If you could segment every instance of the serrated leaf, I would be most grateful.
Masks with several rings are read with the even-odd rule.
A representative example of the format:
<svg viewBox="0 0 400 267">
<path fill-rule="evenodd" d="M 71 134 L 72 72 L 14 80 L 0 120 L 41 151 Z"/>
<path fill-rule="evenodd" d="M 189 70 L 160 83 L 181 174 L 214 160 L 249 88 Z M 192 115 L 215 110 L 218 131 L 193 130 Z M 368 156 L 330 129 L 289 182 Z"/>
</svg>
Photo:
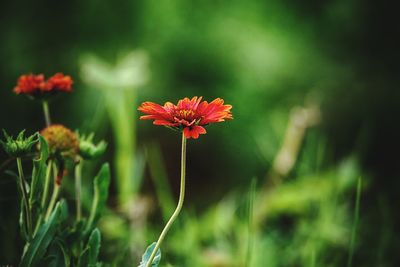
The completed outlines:
<svg viewBox="0 0 400 267">
<path fill-rule="evenodd" d="M 45 254 L 48 248 L 56 233 L 57 227 L 62 221 L 66 219 L 66 211 L 67 209 L 65 201 L 61 201 L 56 204 L 55 208 L 47 222 L 41 225 L 38 231 L 31 242 L 26 248 L 21 260 L 20 267 L 30 267 L 35 265 Z"/>
<path fill-rule="evenodd" d="M 91 210 L 90 216 L 88 222 L 86 229 L 88 232 L 95 225 L 102 213 L 105 207 L 108 196 L 108 192 L 110 181 L 110 171 L 108 163 L 104 163 L 99 172 L 95 178 L 93 182 L 94 188 L 94 192 Z"/>
<path fill-rule="evenodd" d="M 142 257 L 142 259 L 139 266 L 137 267 L 146 267 L 147 264 L 150 259 L 150 257 L 156 245 L 156 242 L 154 242 L 149 246 L 148 246 L 145 252 Z M 158 267 L 159 264 L 161 260 L 161 251 L 159 247 L 158 249 L 152 263 L 151 267 Z"/>
</svg>

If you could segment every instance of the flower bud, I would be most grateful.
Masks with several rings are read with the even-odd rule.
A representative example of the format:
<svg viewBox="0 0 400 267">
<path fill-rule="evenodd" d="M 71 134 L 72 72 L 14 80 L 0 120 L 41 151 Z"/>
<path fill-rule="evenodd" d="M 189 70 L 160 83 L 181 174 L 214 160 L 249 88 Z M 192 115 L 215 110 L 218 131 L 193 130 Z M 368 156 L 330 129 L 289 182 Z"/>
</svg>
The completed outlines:
<svg viewBox="0 0 400 267">
<path fill-rule="evenodd" d="M 38 137 L 37 133 L 34 134 L 26 138 L 24 136 L 25 130 L 21 131 L 18 135 L 16 139 L 13 139 L 13 137 L 8 135 L 5 130 L 3 130 L 5 141 L 0 140 L 0 142 L 4 149 L 6 153 L 12 157 L 21 157 L 26 155 L 30 153 L 34 144 L 38 141 Z"/>
<path fill-rule="evenodd" d="M 81 136 L 79 139 L 79 153 L 83 159 L 92 159 L 97 158 L 103 154 L 104 154 L 105 150 L 106 150 L 107 144 L 104 140 L 100 141 L 97 145 L 93 143 L 93 139 L 94 135 L 93 133 L 88 136 Z"/>
</svg>

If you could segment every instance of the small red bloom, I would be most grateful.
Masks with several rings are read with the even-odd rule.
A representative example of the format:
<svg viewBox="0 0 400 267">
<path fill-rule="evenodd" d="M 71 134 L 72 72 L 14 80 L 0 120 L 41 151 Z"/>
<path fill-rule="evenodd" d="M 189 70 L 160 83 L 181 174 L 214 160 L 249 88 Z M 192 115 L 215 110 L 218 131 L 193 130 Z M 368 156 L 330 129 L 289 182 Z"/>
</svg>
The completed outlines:
<svg viewBox="0 0 400 267">
<path fill-rule="evenodd" d="M 205 128 L 203 127 L 211 123 L 222 122 L 226 120 L 233 119 L 231 112 L 232 105 L 224 105 L 224 100 L 219 98 L 216 99 L 209 103 L 206 101 L 201 101 L 202 97 L 196 97 L 196 96 L 191 99 L 187 98 L 178 101 L 176 105 L 170 102 L 166 102 L 163 106 L 152 102 L 144 102 L 139 106 L 138 110 L 148 115 L 139 117 L 142 120 L 154 120 L 153 124 L 157 125 L 161 125 L 174 128 L 180 130 L 182 130 L 186 138 L 192 138 L 197 139 L 200 134 L 205 134 L 206 132 Z"/>
<path fill-rule="evenodd" d="M 72 91 L 72 86 L 73 82 L 70 76 L 65 76 L 64 74 L 60 73 L 56 73 L 56 74 L 49 78 L 46 83 L 46 87 L 49 88 L 50 91 L 53 90 L 57 91 L 70 92 Z"/>
<path fill-rule="evenodd" d="M 57 92 L 72 92 L 72 86 L 73 82 L 70 76 L 66 76 L 62 73 L 58 73 L 50 77 L 46 82 L 43 74 L 35 75 L 33 74 L 23 75 L 19 77 L 17 84 L 13 91 L 17 94 L 25 94 L 34 97 L 44 97 L 48 96 Z"/>
<path fill-rule="evenodd" d="M 29 74 L 27 75 L 23 75 L 19 77 L 17 84 L 13 91 L 17 94 L 27 94 L 29 95 L 34 94 L 41 91 L 41 89 L 45 84 L 44 75 L 42 74 L 37 75 Z"/>
</svg>

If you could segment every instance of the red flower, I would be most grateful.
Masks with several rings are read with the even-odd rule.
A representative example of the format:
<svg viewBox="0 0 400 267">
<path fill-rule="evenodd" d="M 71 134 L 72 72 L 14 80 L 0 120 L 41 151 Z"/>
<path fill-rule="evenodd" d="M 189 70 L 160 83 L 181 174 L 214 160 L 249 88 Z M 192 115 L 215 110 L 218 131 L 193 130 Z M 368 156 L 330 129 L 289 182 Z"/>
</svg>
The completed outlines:
<svg viewBox="0 0 400 267">
<path fill-rule="evenodd" d="M 73 82 L 70 76 L 66 76 L 61 73 L 57 73 L 46 81 L 43 74 L 35 75 L 34 74 L 22 75 L 18 80 L 17 85 L 14 89 L 15 94 L 24 94 L 29 95 L 33 97 L 43 97 L 48 96 L 57 92 L 72 92 L 72 84 Z"/>
<path fill-rule="evenodd" d="M 141 116 L 140 120 L 154 120 L 153 124 L 167 126 L 175 129 L 182 130 L 186 138 L 192 138 L 197 139 L 200 134 L 205 134 L 206 132 L 205 128 L 203 127 L 211 123 L 221 122 L 233 118 L 231 112 L 232 105 L 224 105 L 224 100 L 219 98 L 216 99 L 209 103 L 206 101 L 201 101 L 203 97 L 193 97 L 192 99 L 186 98 L 178 101 L 177 105 L 172 104 L 171 102 L 167 102 L 162 106 L 152 102 L 144 102 L 139 106 L 138 110 L 149 115 Z"/>
<path fill-rule="evenodd" d="M 46 83 L 46 87 L 49 88 L 50 92 L 52 90 L 67 92 L 71 92 L 72 90 L 72 86 L 73 82 L 70 76 L 65 76 L 64 74 L 60 73 L 56 73 L 56 74 L 49 78 Z"/>
<path fill-rule="evenodd" d="M 34 94 L 41 91 L 41 88 L 45 85 L 44 76 L 43 74 L 36 75 L 30 74 L 26 75 L 23 75 L 19 77 L 17 84 L 13 91 L 17 94 L 30 94 L 28 95 Z"/>
</svg>

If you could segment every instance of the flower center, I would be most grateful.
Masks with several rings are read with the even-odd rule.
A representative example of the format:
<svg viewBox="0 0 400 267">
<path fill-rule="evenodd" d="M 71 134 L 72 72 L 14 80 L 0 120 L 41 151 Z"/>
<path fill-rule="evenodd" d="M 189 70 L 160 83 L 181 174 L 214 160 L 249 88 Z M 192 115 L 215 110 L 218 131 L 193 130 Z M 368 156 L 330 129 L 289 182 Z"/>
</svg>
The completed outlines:
<svg viewBox="0 0 400 267">
<path fill-rule="evenodd" d="M 192 110 L 185 109 L 183 110 L 179 110 L 177 111 L 177 115 L 183 119 L 190 120 L 192 120 L 194 115 L 195 115 L 195 112 Z"/>
</svg>

